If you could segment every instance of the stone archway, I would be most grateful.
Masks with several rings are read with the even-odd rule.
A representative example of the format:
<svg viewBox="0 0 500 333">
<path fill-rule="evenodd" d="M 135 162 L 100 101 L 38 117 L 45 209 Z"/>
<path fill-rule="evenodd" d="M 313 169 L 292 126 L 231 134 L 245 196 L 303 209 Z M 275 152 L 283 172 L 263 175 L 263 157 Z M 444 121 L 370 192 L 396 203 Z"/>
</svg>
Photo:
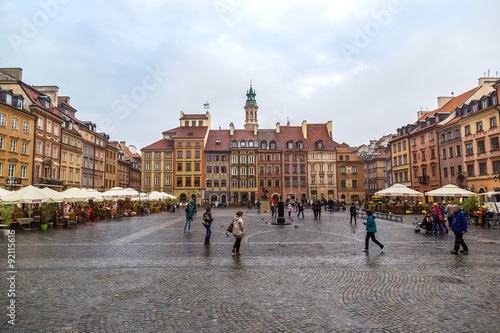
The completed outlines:
<svg viewBox="0 0 500 333">
<path fill-rule="evenodd" d="M 218 201 L 218 198 L 216 194 L 212 194 L 210 197 L 210 203 Z"/>
<path fill-rule="evenodd" d="M 186 202 L 187 198 L 186 194 L 184 193 L 183 193 L 179 196 L 179 200 L 182 202 Z"/>
</svg>

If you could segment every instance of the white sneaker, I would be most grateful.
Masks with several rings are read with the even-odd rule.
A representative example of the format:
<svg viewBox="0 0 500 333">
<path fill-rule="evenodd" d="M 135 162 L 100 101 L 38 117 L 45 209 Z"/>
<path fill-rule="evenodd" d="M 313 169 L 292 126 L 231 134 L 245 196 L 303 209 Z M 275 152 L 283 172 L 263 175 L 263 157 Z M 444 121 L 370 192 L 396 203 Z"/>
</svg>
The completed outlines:
<svg viewBox="0 0 500 333">
<path fill-rule="evenodd" d="M 382 246 L 381 251 L 381 253 L 384 253 L 384 250 L 385 246 Z"/>
<path fill-rule="evenodd" d="M 363 249 L 362 252 L 369 252 L 369 250 L 365 249 Z"/>
</svg>

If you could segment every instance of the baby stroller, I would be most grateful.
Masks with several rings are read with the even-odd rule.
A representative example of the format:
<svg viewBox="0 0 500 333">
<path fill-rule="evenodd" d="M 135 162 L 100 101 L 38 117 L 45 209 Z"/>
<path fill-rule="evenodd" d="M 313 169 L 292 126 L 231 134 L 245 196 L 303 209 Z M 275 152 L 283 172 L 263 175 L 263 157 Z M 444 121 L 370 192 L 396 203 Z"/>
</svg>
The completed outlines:
<svg viewBox="0 0 500 333">
<path fill-rule="evenodd" d="M 427 214 L 421 223 L 416 222 L 416 226 L 414 230 L 415 233 L 419 233 L 421 228 L 425 230 L 425 233 L 430 233 L 432 229 L 433 225 L 432 220 L 432 216 L 431 218 L 430 214 Z"/>
</svg>

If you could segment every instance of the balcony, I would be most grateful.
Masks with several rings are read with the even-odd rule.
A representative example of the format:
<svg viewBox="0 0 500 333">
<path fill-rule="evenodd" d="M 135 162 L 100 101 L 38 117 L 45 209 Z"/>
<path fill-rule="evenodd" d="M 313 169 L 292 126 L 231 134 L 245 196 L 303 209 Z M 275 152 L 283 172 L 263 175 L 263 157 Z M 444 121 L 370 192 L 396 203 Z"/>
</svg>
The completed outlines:
<svg viewBox="0 0 500 333">
<path fill-rule="evenodd" d="M 422 184 L 428 184 L 429 182 L 429 176 L 426 175 L 424 176 L 417 177 L 419 183 Z"/>
</svg>

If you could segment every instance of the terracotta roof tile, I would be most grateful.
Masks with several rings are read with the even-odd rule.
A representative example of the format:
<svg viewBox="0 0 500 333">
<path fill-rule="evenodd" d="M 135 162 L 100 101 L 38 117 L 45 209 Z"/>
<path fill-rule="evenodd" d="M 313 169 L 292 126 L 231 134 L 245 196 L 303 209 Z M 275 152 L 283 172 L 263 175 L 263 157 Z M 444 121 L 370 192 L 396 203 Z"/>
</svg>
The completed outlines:
<svg viewBox="0 0 500 333">
<path fill-rule="evenodd" d="M 326 124 L 307 124 L 307 148 L 311 150 L 332 150 L 340 144 L 331 139 L 327 129 Z M 315 143 L 319 140 L 323 141 L 323 148 L 317 148 Z"/>
<path fill-rule="evenodd" d="M 253 131 L 241 130 L 235 130 L 232 136 L 231 137 L 231 141 L 235 140 L 238 141 L 243 141 L 241 140 L 250 141 L 255 141 L 257 140 L 257 136 L 256 135 L 255 136 Z"/>
<path fill-rule="evenodd" d="M 125 146 L 125 152 L 130 156 L 135 158 L 136 157 L 141 158 L 141 156 L 137 153 L 135 153 L 135 154 L 130 151 L 129 147 Z"/>
<path fill-rule="evenodd" d="M 259 129 L 257 139 L 259 148 L 260 146 L 260 142 L 264 141 L 264 140 L 269 143 L 270 142 L 274 140 L 276 143 L 276 149 L 281 149 L 283 148 L 280 143 L 279 141 L 277 132 L 274 130 L 260 130 Z"/>
<path fill-rule="evenodd" d="M 211 130 L 209 133 L 206 144 L 205 149 L 205 151 L 229 151 L 230 149 L 230 131 L 228 130 Z M 220 144 L 217 144 L 217 141 L 220 141 Z"/>
<path fill-rule="evenodd" d="M 162 139 L 158 141 L 143 148 L 141 149 L 144 150 L 165 150 L 172 149 L 174 148 L 174 144 L 173 140 L 169 139 Z M 126 148 L 127 152 L 132 156 L 127 146 Z"/>
<path fill-rule="evenodd" d="M 42 93 L 28 85 L 20 81 L 19 80 L 19 84 L 33 104 L 47 111 L 60 118 L 61 118 L 60 113 L 60 111 L 54 106 L 53 102 L 50 103 L 49 108 L 47 108 L 42 104 L 38 98 L 38 96 L 44 96 L 46 95 Z"/>
<path fill-rule="evenodd" d="M 281 146 L 282 147 L 286 147 L 286 143 L 291 139 L 294 143 L 300 140 L 304 142 L 304 148 L 301 150 L 306 150 L 306 148 L 307 144 L 302 132 L 302 127 L 300 126 L 281 126 L 280 129 L 280 133 L 278 133 L 278 141 Z M 295 150 L 299 150 L 296 145 L 295 144 L 294 149 Z"/>
</svg>

